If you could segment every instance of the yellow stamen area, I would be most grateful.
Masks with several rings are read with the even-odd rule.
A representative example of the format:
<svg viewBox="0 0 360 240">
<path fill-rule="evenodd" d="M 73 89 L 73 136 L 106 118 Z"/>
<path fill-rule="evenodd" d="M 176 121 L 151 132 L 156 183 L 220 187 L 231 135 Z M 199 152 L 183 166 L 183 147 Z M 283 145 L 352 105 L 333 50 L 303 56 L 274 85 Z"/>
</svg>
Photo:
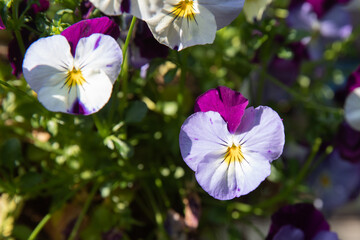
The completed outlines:
<svg viewBox="0 0 360 240">
<path fill-rule="evenodd" d="M 70 71 L 68 71 L 66 79 L 65 85 L 67 85 L 69 89 L 70 89 L 75 86 L 79 85 L 81 86 L 85 81 L 85 80 L 80 69 L 76 69 L 74 66 L 73 69 Z"/>
<path fill-rule="evenodd" d="M 329 187 L 331 184 L 331 180 L 329 176 L 324 174 L 320 177 L 320 182 L 323 187 Z"/>
<path fill-rule="evenodd" d="M 195 16 L 196 14 L 194 6 L 194 1 L 192 0 L 180 0 L 178 4 L 174 5 L 172 11 L 169 13 L 176 19 L 180 17 L 181 18 L 186 18 L 189 20 L 194 20 L 195 22 Z"/>
<path fill-rule="evenodd" d="M 227 164 L 229 164 L 233 161 L 237 161 L 241 162 L 244 158 L 241 150 L 241 146 L 237 146 L 234 144 L 232 144 L 232 146 L 228 148 L 225 155 L 224 160 Z"/>
</svg>

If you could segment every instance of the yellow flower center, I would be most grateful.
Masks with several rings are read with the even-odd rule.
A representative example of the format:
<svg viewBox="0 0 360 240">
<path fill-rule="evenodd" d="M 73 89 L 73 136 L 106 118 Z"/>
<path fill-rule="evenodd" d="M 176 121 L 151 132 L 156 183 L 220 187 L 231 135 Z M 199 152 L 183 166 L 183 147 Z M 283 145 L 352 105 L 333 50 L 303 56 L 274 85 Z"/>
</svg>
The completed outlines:
<svg viewBox="0 0 360 240">
<path fill-rule="evenodd" d="M 81 86 L 84 82 L 86 82 L 84 78 L 80 69 L 76 69 L 74 66 L 73 69 L 70 71 L 68 71 L 66 79 L 65 84 L 66 85 L 68 86 L 69 90 L 73 87 L 79 85 Z"/>
<path fill-rule="evenodd" d="M 172 10 L 170 13 L 175 19 L 180 18 L 187 18 L 188 20 L 192 20 L 196 21 L 195 18 L 196 12 L 194 6 L 194 1 L 192 0 L 180 0 L 178 4 L 174 5 Z"/>
<path fill-rule="evenodd" d="M 321 174 L 323 175 L 320 177 L 320 182 L 323 187 L 329 187 L 331 184 L 331 180 L 329 176 L 325 174 Z"/>
<path fill-rule="evenodd" d="M 232 144 L 232 146 L 227 148 L 227 152 L 226 150 L 224 161 L 228 164 L 229 164 L 233 161 L 237 161 L 241 162 L 244 158 L 241 150 L 241 146 L 237 146 L 234 144 Z"/>
</svg>

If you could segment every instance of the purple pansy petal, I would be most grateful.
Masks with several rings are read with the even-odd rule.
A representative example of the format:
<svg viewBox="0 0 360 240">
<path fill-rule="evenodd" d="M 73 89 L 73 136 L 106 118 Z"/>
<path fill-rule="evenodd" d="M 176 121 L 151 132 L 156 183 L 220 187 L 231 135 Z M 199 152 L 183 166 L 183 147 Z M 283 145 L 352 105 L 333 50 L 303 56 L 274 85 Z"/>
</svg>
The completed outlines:
<svg viewBox="0 0 360 240">
<path fill-rule="evenodd" d="M 288 24 L 294 28 L 307 31 L 311 31 L 312 29 L 318 22 L 316 14 L 314 13 L 311 4 L 310 4 L 306 2 L 304 4 L 298 5 L 290 11 L 289 15 L 287 19 Z"/>
<path fill-rule="evenodd" d="M 6 28 L 2 20 L 1 15 L 0 17 L 0 30 L 6 29 Z"/>
<path fill-rule="evenodd" d="M 336 233 L 328 231 L 322 231 L 318 233 L 313 239 L 314 240 L 339 240 L 338 235 Z"/>
<path fill-rule="evenodd" d="M 112 16 L 119 15 L 125 12 L 128 13 L 129 13 L 131 4 L 130 1 L 131 0 L 90 0 L 94 6 L 107 15 Z"/>
<path fill-rule="evenodd" d="M 324 16 L 321 20 L 320 31 L 322 36 L 329 39 L 333 41 L 337 40 L 341 40 L 349 37 L 352 32 L 352 28 L 351 19 L 349 13 L 339 6 L 334 6 Z"/>
<path fill-rule="evenodd" d="M 270 162 L 278 158 L 282 153 L 285 141 L 284 127 L 282 121 L 279 116 L 275 111 L 268 107 L 264 106 L 260 106 L 255 109 L 252 107 L 246 109 L 241 121 L 240 125 L 236 131 L 237 137 L 240 144 L 244 150 L 252 154 L 254 153 L 258 153 Z"/>
<path fill-rule="evenodd" d="M 286 226 L 282 226 L 278 232 L 276 234 L 273 239 L 274 240 L 304 240 L 304 235 L 303 231 L 291 225 L 284 225 Z"/>
<path fill-rule="evenodd" d="M 352 163 L 360 163 L 360 131 L 356 131 L 345 122 L 343 122 L 340 126 L 338 133 L 336 137 L 336 144 L 335 146 L 338 150 L 340 154 L 343 159 Z"/>
<path fill-rule="evenodd" d="M 265 240 L 272 240 L 276 234 L 283 226 L 287 225 L 291 225 L 297 228 L 302 230 L 305 236 L 305 239 L 311 239 L 317 235 L 321 231 L 329 231 L 330 227 L 321 212 L 314 208 L 313 204 L 301 203 L 300 204 L 290 205 L 284 207 L 280 209 L 275 213 L 271 216 L 272 222 L 268 235 Z"/>
<path fill-rule="evenodd" d="M 223 118 L 228 125 L 228 129 L 230 133 L 234 133 L 240 124 L 243 115 L 246 107 L 249 101 L 244 97 L 240 93 L 226 87 L 221 86 L 210 90 L 198 97 L 195 104 L 194 111 L 197 112 L 202 111 L 200 112 L 214 111 L 219 113 Z"/>
<path fill-rule="evenodd" d="M 348 93 L 352 92 L 353 90 L 359 87 L 360 87 L 360 65 L 348 78 L 347 82 L 346 87 Z"/>
<path fill-rule="evenodd" d="M 214 152 L 216 153 L 220 152 L 224 154 L 226 150 L 224 152 L 224 144 L 229 141 L 229 133 L 227 129 L 227 125 L 222 118 L 219 113 L 210 111 L 205 113 L 201 112 L 195 113 L 188 118 L 183 124 L 180 131 L 179 142 L 180 146 L 181 154 L 184 160 L 190 168 L 194 171 L 196 171 L 198 167 L 198 163 L 203 160 L 206 155 Z"/>
<path fill-rule="evenodd" d="M 71 51 L 73 55 L 75 55 L 75 51 L 78 43 L 81 38 L 88 37 L 93 34 L 98 33 L 108 35 L 112 37 L 116 40 L 120 35 L 120 31 L 118 26 L 111 20 L 107 17 L 101 17 L 99 18 L 90 19 L 81 21 L 69 27 L 62 32 L 61 35 L 66 37 L 71 47 Z"/>
</svg>

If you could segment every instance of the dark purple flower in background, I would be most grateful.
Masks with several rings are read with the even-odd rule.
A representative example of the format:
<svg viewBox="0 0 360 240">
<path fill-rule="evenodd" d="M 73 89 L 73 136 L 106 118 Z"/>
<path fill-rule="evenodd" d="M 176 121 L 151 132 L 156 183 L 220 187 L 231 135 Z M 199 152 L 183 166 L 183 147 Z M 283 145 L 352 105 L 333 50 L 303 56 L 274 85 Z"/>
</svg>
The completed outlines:
<svg viewBox="0 0 360 240">
<path fill-rule="evenodd" d="M 86 20 L 83 20 L 79 22 L 64 30 L 61 34 L 63 36 L 67 39 L 71 47 L 72 54 L 75 55 L 75 50 L 78 43 L 81 38 L 88 37 L 95 33 L 99 33 L 111 36 L 116 40 L 120 37 L 120 31 L 118 25 L 111 20 L 107 17 L 101 17 L 99 18 L 90 19 Z"/>
<path fill-rule="evenodd" d="M 340 154 L 343 159 L 352 163 L 360 163 L 360 132 L 355 130 L 345 122 L 343 122 L 340 126 L 336 139 L 336 143 L 335 146 L 338 150 Z"/>
<path fill-rule="evenodd" d="M 169 53 L 169 48 L 164 45 L 159 43 L 153 36 L 149 28 L 145 22 L 139 19 L 136 26 L 135 36 L 133 40 L 133 44 L 130 47 L 130 51 L 131 57 L 130 55 L 131 62 L 134 67 L 139 68 L 150 62 L 153 58 L 166 58 Z"/>
<path fill-rule="evenodd" d="M 329 236 L 328 240 L 338 239 L 336 234 L 329 232 L 330 227 L 326 220 L 320 211 L 314 208 L 313 204 L 301 203 L 300 204 L 290 205 L 283 207 L 273 214 L 271 218 L 272 222 L 266 240 L 283 240 L 287 239 L 298 240 L 318 240 L 321 236 L 325 235 Z"/>
<path fill-rule="evenodd" d="M 300 5 L 305 2 L 309 3 L 312 7 L 314 12 L 315 12 L 318 17 L 319 18 L 323 17 L 326 12 L 330 9 L 337 4 L 345 4 L 351 1 L 349 0 L 293 0 L 290 4 L 290 8 L 296 7 L 296 6 Z"/>
<path fill-rule="evenodd" d="M 80 7 L 76 9 L 76 15 L 81 16 L 81 19 L 89 19 L 92 13 L 95 8 L 95 6 L 88 0 L 84 0 L 80 2 Z"/>
<path fill-rule="evenodd" d="M 19 78 L 22 73 L 23 54 L 21 52 L 17 39 L 14 35 L 8 46 L 8 57 L 10 64 L 12 68 L 12 74 L 18 78 Z M 29 16 L 33 17 L 40 12 L 46 11 L 49 7 L 49 0 L 40 0 L 38 4 L 32 4 L 30 9 L 27 13 Z M 20 32 L 26 50 L 30 46 L 32 42 L 36 41 L 39 38 L 27 29 L 23 28 Z M 24 0 L 26 1 L 21 2 L 19 9 L 20 13 L 24 11 L 26 7 L 27 1 L 28 0 Z M 30 26 L 34 28 L 36 26 Z M 34 24 L 30 22 L 29 24 Z"/>
<path fill-rule="evenodd" d="M 346 86 L 346 89 L 348 94 L 354 90 L 356 88 L 360 87 L 360 65 L 355 71 L 351 73 L 351 74 L 348 78 Z"/>
<path fill-rule="evenodd" d="M 0 17 L 0 30 L 2 30 L 6 28 L 2 20 L 1 15 Z"/>
<path fill-rule="evenodd" d="M 293 55 L 291 59 L 286 59 L 275 56 L 270 63 L 268 67 L 268 72 L 273 76 L 285 84 L 289 86 L 293 84 L 296 80 L 300 72 L 301 65 L 303 61 L 309 59 L 309 56 L 305 45 L 300 42 L 294 42 L 287 46 Z"/>
<path fill-rule="evenodd" d="M 115 228 L 113 229 L 112 229 L 105 233 L 102 233 L 102 240 L 119 240 L 123 239 L 123 235 L 121 231 L 121 230 Z"/>
</svg>

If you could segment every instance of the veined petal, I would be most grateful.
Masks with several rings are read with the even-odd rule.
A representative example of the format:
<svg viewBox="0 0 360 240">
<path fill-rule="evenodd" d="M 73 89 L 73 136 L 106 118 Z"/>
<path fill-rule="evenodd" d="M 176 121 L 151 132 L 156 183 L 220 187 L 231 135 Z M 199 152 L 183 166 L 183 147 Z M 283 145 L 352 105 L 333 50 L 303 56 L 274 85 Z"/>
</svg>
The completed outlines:
<svg viewBox="0 0 360 240">
<path fill-rule="evenodd" d="M 273 160 L 277 159 L 282 153 L 284 145 L 285 140 L 284 127 L 282 121 L 277 113 L 270 108 L 265 106 L 260 106 L 255 109 L 252 107 L 246 109 L 240 124 L 236 132 L 237 139 L 242 147 L 243 151 L 252 154 L 258 154 L 262 156 L 267 160 L 271 162 Z"/>
<path fill-rule="evenodd" d="M 89 37 L 80 39 L 79 43 L 76 49 L 74 65 L 79 68 L 84 72 L 91 72 L 90 76 L 95 74 L 95 72 L 101 72 L 101 71 L 107 75 L 109 80 L 110 80 L 113 84 L 120 72 L 122 61 L 122 52 L 117 42 L 111 37 L 107 35 L 99 34 L 93 34 Z M 87 80 L 84 74 L 85 81 L 89 81 Z"/>
<path fill-rule="evenodd" d="M 86 68 L 82 73 L 86 82 L 82 85 L 76 87 L 77 94 L 77 98 L 72 102 L 72 106 L 68 110 L 69 113 L 76 114 L 88 115 L 98 111 L 107 103 L 111 95 L 113 84 L 113 82 L 103 70 L 93 69 Z M 73 89 L 70 90 L 73 91 Z"/>
<path fill-rule="evenodd" d="M 358 131 L 360 131 L 360 87 L 356 88 L 350 93 L 346 99 L 344 107 L 345 115 L 345 119 L 350 126 L 354 129 Z"/>
<path fill-rule="evenodd" d="M 227 143 L 231 141 L 231 134 L 228 132 L 226 124 L 219 113 L 210 111 L 208 112 L 201 112 L 195 113 L 188 118 L 181 127 L 179 139 L 181 154 L 184 160 L 193 171 L 196 171 L 198 167 L 198 163 L 204 159 L 207 154 L 220 154 L 224 155 L 227 149 Z"/>
<path fill-rule="evenodd" d="M 198 0 L 199 4 L 203 6 L 211 12 L 215 17 L 217 29 L 220 29 L 230 24 L 240 13 L 243 7 L 245 0 L 224 0 L 220 1 L 216 0 Z"/>
<path fill-rule="evenodd" d="M 237 192 L 238 192 L 237 172 L 236 161 L 234 161 L 228 164 L 224 161 L 224 154 L 209 154 L 205 156 L 203 160 L 199 162 L 195 175 L 198 182 L 203 189 L 210 195 L 217 199 L 222 200 L 228 200 L 238 196 Z M 239 181 L 244 179 L 242 178 L 238 178 Z"/>
<path fill-rule="evenodd" d="M 73 64 L 73 58 L 70 51 L 70 47 L 65 37 L 58 35 L 40 39 L 32 44 L 28 49 L 24 57 L 23 68 L 24 77 L 30 86 L 35 92 L 39 93 L 40 89 L 44 87 L 57 85 L 63 82 L 66 77 L 67 70 L 72 68 Z"/>
<path fill-rule="evenodd" d="M 291 225 L 285 225 L 280 228 L 280 229 L 276 234 L 273 239 L 274 240 L 304 240 L 305 237 L 303 231 Z"/>
<path fill-rule="evenodd" d="M 180 50 L 187 47 L 195 45 L 212 43 L 214 41 L 217 28 L 214 16 L 211 12 L 204 7 L 194 2 L 192 7 L 193 15 L 189 16 L 185 16 L 182 12 L 175 16 L 173 15 L 175 5 L 173 5 L 167 2 L 164 6 L 163 10 L 150 19 L 146 20 L 150 29 L 154 36 L 159 42 L 168 46 L 173 49 Z"/>
</svg>

